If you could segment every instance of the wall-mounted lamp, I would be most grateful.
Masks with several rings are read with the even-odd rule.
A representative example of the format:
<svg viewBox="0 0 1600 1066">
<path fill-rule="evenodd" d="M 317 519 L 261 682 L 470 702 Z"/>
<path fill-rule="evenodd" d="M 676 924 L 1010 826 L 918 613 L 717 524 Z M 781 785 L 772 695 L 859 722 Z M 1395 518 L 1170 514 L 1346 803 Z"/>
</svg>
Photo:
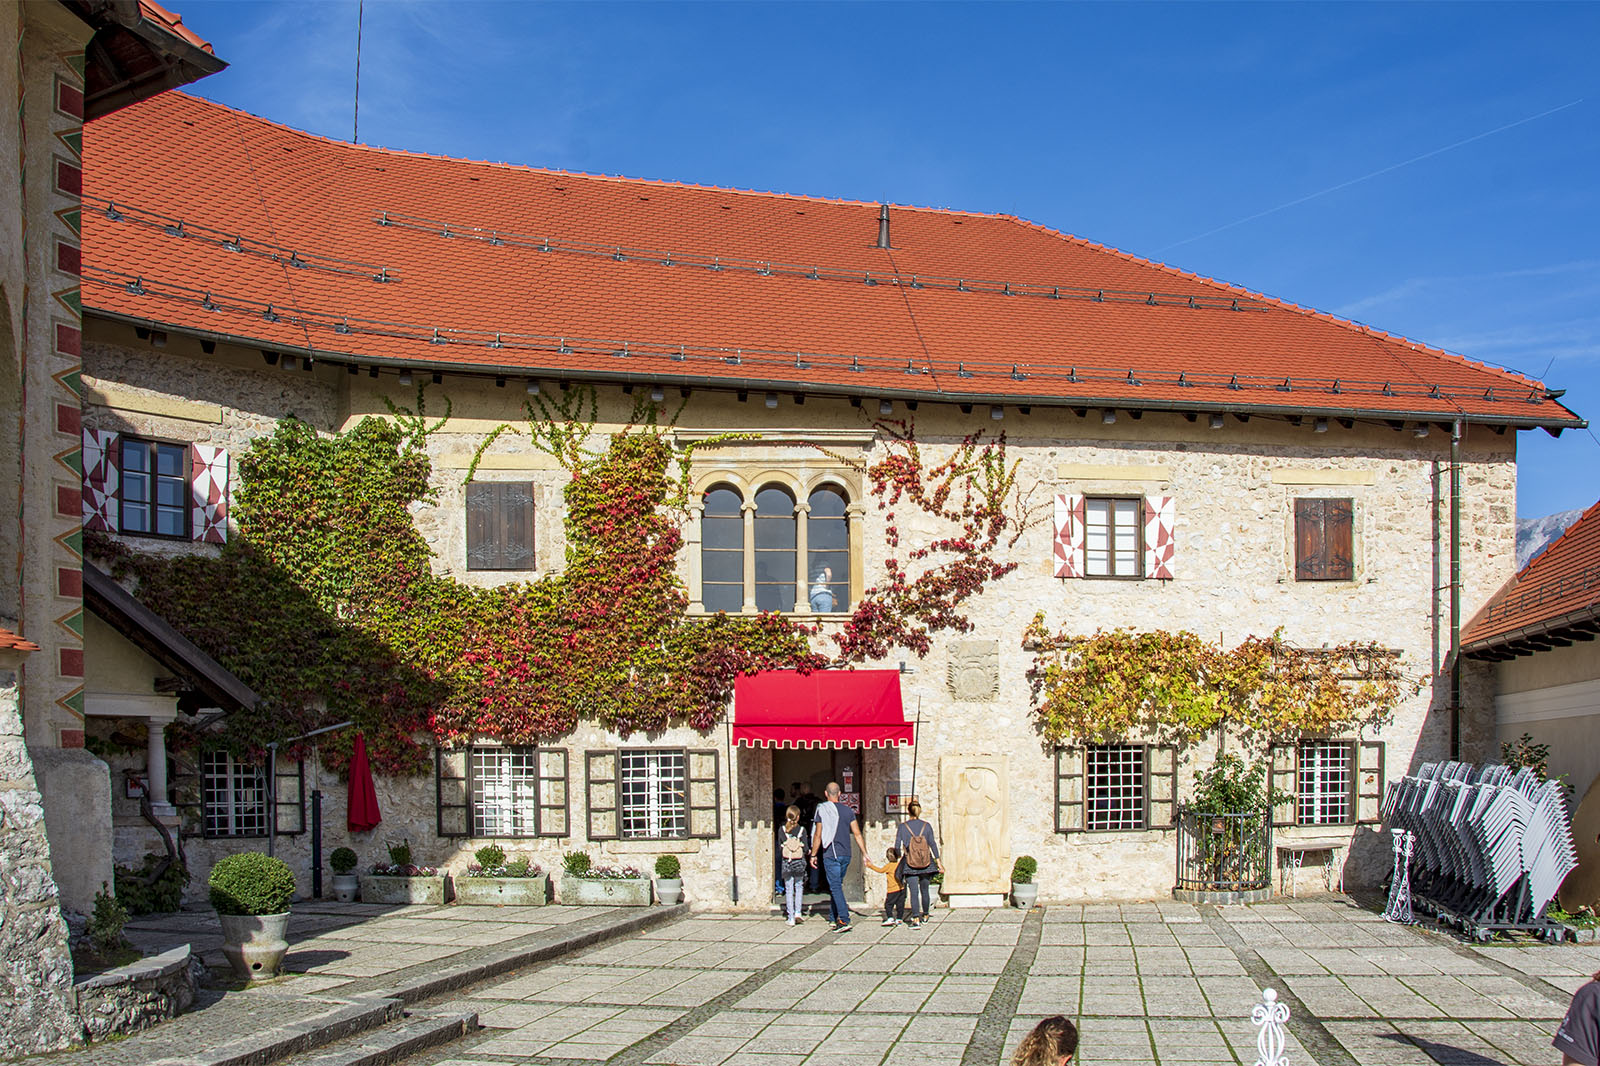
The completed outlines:
<svg viewBox="0 0 1600 1066">
<path fill-rule="evenodd" d="M 998 405 L 992 405 L 989 412 L 991 419 L 998 421 L 1004 418 L 1004 410 L 1002 406 Z"/>
<path fill-rule="evenodd" d="M 1315 433 L 1326 433 L 1328 430 L 1328 421 L 1325 417 L 1315 419 L 1313 428 Z"/>
<path fill-rule="evenodd" d="M 767 409 L 775 409 L 778 405 L 778 395 L 774 392 L 769 392 L 765 394 L 764 402 Z"/>
<path fill-rule="evenodd" d="M 1210 417 L 1209 422 L 1210 428 L 1214 430 L 1222 429 L 1224 425 L 1224 415 L 1220 413 L 1213 413 Z"/>
<path fill-rule="evenodd" d="M 280 355 L 279 366 L 284 369 L 289 370 L 295 369 L 296 364 L 296 360 L 295 356 L 287 354 Z"/>
<path fill-rule="evenodd" d="M 150 341 L 153 346 L 158 348 L 165 347 L 167 343 L 168 337 L 166 331 L 154 330 L 150 332 Z"/>
<path fill-rule="evenodd" d="M 1427 423 L 1418 423 L 1413 430 L 1414 437 L 1419 438 L 1425 438 L 1429 433 L 1429 427 Z"/>
<path fill-rule="evenodd" d="M 434 371 L 431 376 L 432 383 L 436 385 L 442 384 L 442 372 Z"/>
<path fill-rule="evenodd" d="M 399 374 L 399 384 L 402 386 L 410 386 L 413 382 L 413 377 L 410 369 L 402 369 Z"/>
<path fill-rule="evenodd" d="M 1114 424 L 1117 420 L 1117 412 L 1113 409 L 1106 409 L 1102 411 L 1102 423 L 1109 425 Z"/>
<path fill-rule="evenodd" d="M 893 414 L 893 405 L 891 401 L 887 399 L 881 399 L 879 405 L 879 415 L 886 416 Z"/>
<path fill-rule="evenodd" d="M 664 390 L 662 386 L 658 385 L 653 385 L 650 391 L 650 400 L 655 403 L 660 403 L 664 401 Z"/>
<path fill-rule="evenodd" d="M 538 381 L 530 378 L 526 383 L 526 390 L 527 394 L 536 396 L 540 394 L 540 386 Z"/>
</svg>

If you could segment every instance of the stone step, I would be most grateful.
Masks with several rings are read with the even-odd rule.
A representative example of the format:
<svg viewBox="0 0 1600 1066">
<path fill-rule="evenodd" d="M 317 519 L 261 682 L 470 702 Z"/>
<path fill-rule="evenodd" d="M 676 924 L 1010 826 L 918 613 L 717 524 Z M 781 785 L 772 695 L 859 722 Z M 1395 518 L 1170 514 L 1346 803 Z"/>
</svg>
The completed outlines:
<svg viewBox="0 0 1600 1066">
<path fill-rule="evenodd" d="M 388 1066 L 417 1053 L 447 1044 L 479 1030 L 477 1012 L 409 1016 L 378 1029 L 358 1034 L 319 1050 L 282 1060 L 288 1066 Z"/>
<path fill-rule="evenodd" d="M 231 1041 L 215 1044 L 199 1053 L 155 1060 L 188 1066 L 259 1066 L 326 1045 L 388 1024 L 403 1017 L 403 1004 L 396 998 L 385 997 L 358 1000 L 304 1020 L 254 1032 Z"/>
</svg>

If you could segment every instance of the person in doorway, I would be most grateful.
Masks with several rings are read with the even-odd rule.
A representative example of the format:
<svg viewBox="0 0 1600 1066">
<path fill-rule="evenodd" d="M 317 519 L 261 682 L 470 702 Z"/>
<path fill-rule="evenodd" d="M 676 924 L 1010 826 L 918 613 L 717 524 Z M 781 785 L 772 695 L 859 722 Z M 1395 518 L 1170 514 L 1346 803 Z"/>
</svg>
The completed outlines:
<svg viewBox="0 0 1600 1066">
<path fill-rule="evenodd" d="M 882 927 L 889 927 L 903 923 L 904 918 L 906 893 L 903 885 L 898 878 L 898 870 L 901 854 L 893 847 L 886 849 L 884 867 L 874 864 L 863 855 L 863 863 L 867 868 L 886 875 L 886 889 Z"/>
<path fill-rule="evenodd" d="M 793 926 L 802 921 L 802 889 L 807 868 L 806 858 L 809 848 L 809 834 L 801 819 L 801 812 L 797 805 L 788 805 L 783 823 L 779 831 L 779 850 L 788 925 Z"/>
<path fill-rule="evenodd" d="M 793 801 L 801 810 L 802 824 L 808 827 L 814 826 L 818 806 L 822 801 L 815 793 L 809 782 L 795 784 L 799 791 L 799 798 Z M 806 871 L 807 881 L 807 891 L 814 892 L 820 890 L 821 872 L 819 868 L 812 866 Z"/>
<path fill-rule="evenodd" d="M 1013 1056 L 1012 1066 L 1067 1066 L 1075 1056 L 1078 1046 L 1079 1036 L 1075 1024 L 1063 1016 L 1058 1015 L 1043 1020 L 1030 1031 L 1019 1044 Z"/>
<path fill-rule="evenodd" d="M 933 827 L 921 817 L 921 804 L 913 799 L 907 805 L 908 819 L 899 826 L 894 847 L 903 858 L 909 915 L 907 923 L 911 928 L 918 928 L 930 916 L 930 895 L 931 877 L 944 872 Z"/>
<path fill-rule="evenodd" d="M 1596 972 L 1591 980 L 1582 985 L 1574 995 L 1564 1019 L 1556 1031 L 1551 1045 L 1562 1053 L 1562 1066 L 1600 1066 L 1600 972 Z"/>
<path fill-rule="evenodd" d="M 838 782 L 829 782 L 825 789 L 825 799 L 817 808 L 812 834 L 810 863 L 813 868 L 821 867 L 829 890 L 831 920 L 836 931 L 845 932 L 851 928 L 850 910 L 844 896 L 843 881 L 852 858 L 851 838 L 865 859 L 866 849 L 855 811 L 840 801 L 841 791 Z"/>
<path fill-rule="evenodd" d="M 782 869 L 782 861 L 779 847 L 781 843 L 787 807 L 784 790 L 780 787 L 773 789 L 772 801 L 774 834 L 774 894 L 781 895 L 784 891 L 784 885 Z"/>
</svg>

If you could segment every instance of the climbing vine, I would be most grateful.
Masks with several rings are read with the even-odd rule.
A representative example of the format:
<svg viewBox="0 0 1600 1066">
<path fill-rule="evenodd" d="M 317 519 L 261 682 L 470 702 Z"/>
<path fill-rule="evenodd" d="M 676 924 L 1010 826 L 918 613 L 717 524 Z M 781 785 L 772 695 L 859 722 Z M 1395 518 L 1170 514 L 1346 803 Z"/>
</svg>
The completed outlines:
<svg viewBox="0 0 1600 1066">
<path fill-rule="evenodd" d="M 1145 735 L 1184 744 L 1233 726 L 1247 733 L 1270 738 L 1336 734 L 1347 730 L 1381 727 L 1404 690 L 1421 686 L 1402 677 L 1396 655 L 1370 642 L 1302 649 L 1284 639 L 1281 628 L 1268 637 L 1251 636 L 1232 649 L 1189 632 L 1102 630 L 1088 636 L 1048 632 L 1042 611 L 1028 627 L 1023 642 L 1036 653 L 1029 674 L 1036 724 L 1044 738 L 1056 743 L 1074 740 L 1101 742 Z"/>
<path fill-rule="evenodd" d="M 375 769 L 395 775 L 424 771 L 431 742 L 487 735 L 518 744 L 555 738 L 587 719 L 625 734 L 684 722 L 703 731 L 721 719 L 740 673 L 879 659 L 895 647 L 925 655 L 934 633 L 972 628 L 961 606 L 1015 566 L 995 557 L 1020 534 L 1014 469 L 1005 460 L 1004 442 L 967 438 L 944 461 L 926 466 L 910 425 L 888 426 L 886 455 L 864 469 L 894 547 L 901 537 L 892 507 L 910 505 L 947 530 L 886 563 L 886 580 L 868 591 L 836 636 L 832 660 L 811 647 L 819 632 L 779 614 L 693 616 L 676 566 L 690 509 L 692 447 L 674 447 L 656 405 L 638 402 L 628 425 L 608 437 L 595 435 L 598 399 L 588 387 L 528 402 L 525 427 L 498 426 L 473 454 L 473 469 L 496 438 L 513 432 L 556 458 L 565 472 L 566 559 L 562 572 L 534 581 L 480 588 L 431 572 L 431 551 L 412 514 L 433 501 L 426 444 L 450 416 L 429 420 L 421 386 L 415 403 L 331 436 L 290 418 L 240 456 L 234 506 L 237 534 L 214 555 L 143 554 L 103 534 L 90 535 L 88 551 L 137 587 L 139 598 L 249 685 L 261 697 L 258 707 L 222 718 L 222 741 L 243 754 L 346 718 L 357 728 L 318 739 L 325 760 L 340 767 L 356 732 L 364 732 Z"/>
</svg>

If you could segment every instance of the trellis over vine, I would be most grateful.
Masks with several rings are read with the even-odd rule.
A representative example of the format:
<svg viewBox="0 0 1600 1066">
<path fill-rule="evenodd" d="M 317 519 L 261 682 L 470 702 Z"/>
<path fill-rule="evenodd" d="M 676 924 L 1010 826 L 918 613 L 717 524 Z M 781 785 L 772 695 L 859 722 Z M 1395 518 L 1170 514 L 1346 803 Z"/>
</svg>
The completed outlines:
<svg viewBox="0 0 1600 1066">
<path fill-rule="evenodd" d="M 1041 611 L 1025 630 L 1023 645 L 1035 655 L 1028 673 L 1036 727 L 1045 740 L 1057 744 L 1073 741 L 1106 742 L 1148 735 L 1179 744 L 1191 744 L 1215 732 L 1223 746 L 1230 726 L 1255 743 L 1381 728 L 1392 716 L 1394 705 L 1407 688 L 1420 692 L 1423 681 L 1405 678 L 1402 653 L 1368 641 L 1304 648 L 1285 640 L 1281 627 L 1267 637 L 1251 635 L 1232 649 L 1185 631 L 1098 630 L 1088 635 L 1048 631 Z"/>
<path fill-rule="evenodd" d="M 414 407 L 390 406 L 392 419 L 368 418 L 346 431 L 327 435 L 287 418 L 240 457 L 233 513 L 239 532 L 214 555 L 156 557 L 104 536 L 91 538 L 86 549 L 138 584 L 139 598 L 257 691 L 260 705 L 223 719 L 221 742 L 242 755 L 331 721 L 354 720 L 358 729 L 326 737 L 320 752 L 330 766 L 341 766 L 355 732 L 364 732 L 376 768 L 391 775 L 425 772 L 429 745 L 483 735 L 521 744 L 566 735 L 582 717 L 622 734 L 657 731 L 678 720 L 704 731 L 721 720 L 739 673 L 782 667 L 804 670 L 883 658 L 897 648 L 924 656 L 937 632 L 971 630 L 963 605 L 1016 567 L 998 557 L 1028 523 L 1003 438 L 966 437 L 943 462 L 927 462 L 910 423 L 876 423 L 886 454 L 859 467 L 884 519 L 890 548 L 900 544 L 894 509 L 907 503 L 950 528 L 950 534 L 888 560 L 885 579 L 866 590 L 851 615 L 831 635 L 831 656 L 812 648 L 819 632 L 779 614 L 692 616 L 676 564 L 689 507 L 694 449 L 751 434 L 734 433 L 677 447 L 670 442 L 671 417 L 640 397 L 620 431 L 597 438 L 598 397 L 587 385 L 527 403 L 524 427 L 500 426 L 478 447 L 474 462 L 503 433 L 524 434 L 565 469 L 565 568 L 540 580 L 477 588 L 431 572 L 429 547 L 412 520 L 411 507 L 434 502 L 427 443 L 449 418 L 428 419 L 422 384 Z"/>
</svg>

